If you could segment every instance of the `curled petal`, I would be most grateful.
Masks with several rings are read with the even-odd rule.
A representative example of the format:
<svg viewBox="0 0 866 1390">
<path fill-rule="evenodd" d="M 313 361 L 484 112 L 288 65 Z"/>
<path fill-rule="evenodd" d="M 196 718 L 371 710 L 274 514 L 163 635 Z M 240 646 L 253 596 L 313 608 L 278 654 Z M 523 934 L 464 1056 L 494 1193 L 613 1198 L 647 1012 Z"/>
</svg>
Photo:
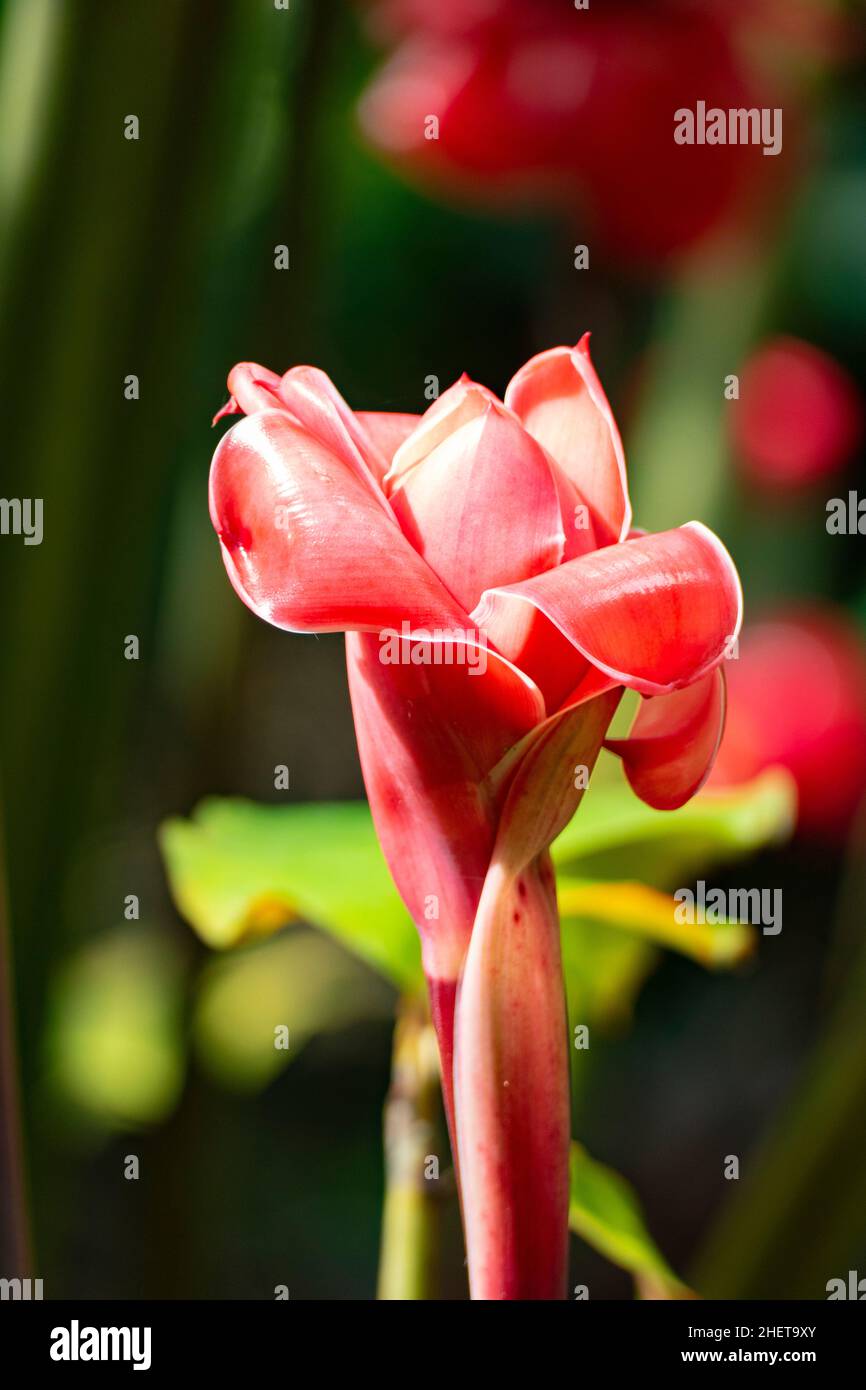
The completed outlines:
<svg viewBox="0 0 866 1390">
<path fill-rule="evenodd" d="M 504 403 L 514 410 L 530 433 L 540 442 L 577 489 L 577 501 L 583 500 L 588 507 L 599 547 L 625 538 L 630 526 L 631 508 L 628 496 L 624 453 L 621 439 L 608 402 L 589 355 L 589 334 L 585 334 L 575 348 L 558 347 L 537 355 L 524 365 L 508 385 Z"/>
<path fill-rule="evenodd" d="M 605 746 L 622 758 L 628 780 L 636 794 L 649 805 L 662 810 L 673 810 L 687 802 L 701 787 L 710 773 L 722 738 L 725 714 L 725 684 L 721 669 L 717 668 L 690 687 L 643 702 L 629 738 L 607 740 Z"/>
<path fill-rule="evenodd" d="M 510 413 L 489 401 L 483 410 L 444 438 L 422 461 L 400 476 L 399 485 L 391 490 L 390 501 L 401 528 L 465 609 L 471 608 L 486 588 L 531 576 L 558 564 L 562 556 L 563 536 L 557 490 L 547 456 Z M 404 450 L 416 447 L 420 430 L 404 444 Z"/>
<path fill-rule="evenodd" d="M 253 414 L 261 410 L 282 408 L 279 393 L 280 378 L 277 374 L 256 363 L 238 363 L 232 369 L 228 376 L 229 400 L 214 417 L 212 424 L 226 416 L 240 414 Z"/>
<path fill-rule="evenodd" d="M 522 664 L 513 638 L 527 627 L 516 606 L 528 603 L 541 612 L 609 680 L 648 695 L 667 694 L 697 680 L 718 664 L 738 635 L 742 614 L 742 595 L 736 569 L 720 541 L 700 523 L 692 522 L 678 529 L 639 538 L 580 557 L 522 583 L 486 592 L 472 616 L 473 620 L 512 661 Z"/>
<path fill-rule="evenodd" d="M 410 628 L 466 628 L 468 620 L 421 557 L 404 538 L 385 503 L 347 463 L 284 413 L 265 410 L 243 420 L 224 435 L 215 452 L 210 475 L 210 512 L 231 582 L 246 605 L 267 621 L 292 631 L 377 631 L 406 622 Z"/>
<path fill-rule="evenodd" d="M 498 611 L 495 626 L 497 648 L 531 678 L 543 693 L 546 711 L 550 714 L 563 704 L 577 702 L 566 698 L 584 679 L 588 672 L 595 671 L 564 634 L 557 629 L 544 614 L 529 604 L 513 603 L 506 614 L 504 609 Z"/>
<path fill-rule="evenodd" d="M 215 417 L 214 422 L 228 415 L 251 414 L 274 409 L 284 411 L 341 457 L 366 481 L 378 489 L 396 447 L 412 429 L 420 417 L 367 412 L 361 415 L 353 412 L 327 375 L 319 369 L 307 366 L 294 367 L 281 376 L 256 363 L 238 363 L 228 376 L 230 399 Z"/>
<path fill-rule="evenodd" d="M 344 459 L 355 472 L 377 492 L 387 467 L 387 462 L 377 442 L 364 427 L 326 374 L 319 369 L 308 366 L 297 366 L 286 372 L 279 382 L 279 398 L 295 419 L 320 440 L 333 452 Z"/>
</svg>

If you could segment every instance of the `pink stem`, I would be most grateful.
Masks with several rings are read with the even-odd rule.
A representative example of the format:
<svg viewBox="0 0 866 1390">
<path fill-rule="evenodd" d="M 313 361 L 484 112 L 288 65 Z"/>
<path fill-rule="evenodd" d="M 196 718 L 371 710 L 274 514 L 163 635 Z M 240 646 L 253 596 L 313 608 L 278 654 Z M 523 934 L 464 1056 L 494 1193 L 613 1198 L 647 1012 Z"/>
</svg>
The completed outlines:
<svg viewBox="0 0 866 1390">
<path fill-rule="evenodd" d="M 457 999 L 454 1054 L 456 1118 L 471 1294 L 475 1299 L 560 1299 L 565 1296 L 568 1231 L 568 1157 L 570 1130 L 569 1054 L 555 883 L 546 851 L 516 875 L 496 862 L 488 876 L 470 944 Z"/>
</svg>

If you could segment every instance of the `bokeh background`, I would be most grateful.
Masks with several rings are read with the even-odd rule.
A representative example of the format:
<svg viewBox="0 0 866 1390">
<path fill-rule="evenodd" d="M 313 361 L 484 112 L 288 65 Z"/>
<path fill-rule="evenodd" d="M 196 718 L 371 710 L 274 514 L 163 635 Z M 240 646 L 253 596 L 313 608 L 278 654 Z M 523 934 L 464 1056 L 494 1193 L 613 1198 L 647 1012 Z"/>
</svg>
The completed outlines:
<svg viewBox="0 0 866 1390">
<path fill-rule="evenodd" d="M 698 516 L 719 531 L 740 566 L 758 658 L 750 681 L 748 635 L 731 673 L 739 730 L 729 780 L 783 758 L 806 790 L 794 839 L 713 881 L 784 889 L 784 928 L 745 969 L 718 977 L 669 954 L 597 1047 L 581 1083 L 580 1138 L 635 1185 L 654 1236 L 673 1265 L 705 1295 L 824 1298 L 827 1279 L 866 1266 L 866 951 L 864 849 L 866 571 L 863 535 L 827 531 L 827 500 L 864 488 L 862 420 L 866 359 L 866 90 L 859 10 L 819 0 L 638 4 L 593 1 L 589 20 L 566 0 L 472 5 L 251 0 L 1 0 L 0 18 L 0 338 L 5 399 L 1 494 L 44 498 L 44 543 L 0 536 L 0 744 L 3 878 L 33 1257 L 47 1297 L 265 1298 L 282 1282 L 294 1297 L 369 1298 L 375 1291 L 383 1181 L 381 1119 L 389 1075 L 394 994 L 362 965 L 318 936 L 284 962 L 310 1040 L 283 1068 L 242 1064 L 244 1020 L 258 1009 L 261 971 L 220 1003 L 213 958 L 172 906 L 157 840 L 158 825 L 215 792 L 275 803 L 274 765 L 290 766 L 292 802 L 362 796 L 339 638 L 287 636 L 256 622 L 229 590 L 207 515 L 206 476 L 228 367 L 237 360 L 322 366 L 357 409 L 423 411 L 431 376 L 444 388 L 464 371 L 499 391 L 529 355 L 592 330 L 594 358 L 624 434 L 637 523 L 658 530 Z M 784 108 L 784 150 L 680 150 L 672 144 L 672 110 L 700 98 Z M 598 1297 L 630 1297 L 629 1278 L 575 1243 L 574 1275 Z M 443 1294 L 463 1295 L 461 1256 L 453 1201 L 445 1214 Z M 4 1132 L 7 1174 L 16 1146 L 7 1045 Z M 759 627 L 809 606 L 808 629 Z M 440 113 L 439 141 L 418 139 L 418 115 Z M 741 1181 L 723 1179 L 725 1154 L 742 1155 Z M 139 1181 L 122 1178 L 128 1154 L 140 1157 Z M 141 900 L 138 920 L 123 917 L 128 894 Z M 290 269 L 275 269 L 276 246 L 289 247 Z M 725 398 L 728 375 L 739 375 L 740 400 Z M 139 660 L 124 659 L 127 636 L 139 637 Z M 589 268 L 575 268 L 575 246 L 588 246 Z M 139 139 L 124 138 L 128 115 L 139 117 Z"/>
</svg>

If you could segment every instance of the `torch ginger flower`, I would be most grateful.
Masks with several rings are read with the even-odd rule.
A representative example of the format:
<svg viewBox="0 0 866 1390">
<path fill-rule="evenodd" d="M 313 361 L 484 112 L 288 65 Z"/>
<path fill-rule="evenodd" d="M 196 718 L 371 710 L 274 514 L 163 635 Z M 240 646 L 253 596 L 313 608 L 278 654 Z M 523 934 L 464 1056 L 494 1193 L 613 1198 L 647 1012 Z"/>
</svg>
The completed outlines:
<svg viewBox="0 0 866 1390">
<path fill-rule="evenodd" d="M 228 414 L 246 413 L 217 446 L 210 476 L 210 509 L 231 583 L 251 610 L 277 627 L 304 632 L 345 631 L 350 691 L 362 767 L 377 831 L 394 880 L 419 930 L 442 1066 L 443 1089 L 461 1188 L 471 1292 L 475 1298 L 562 1298 L 567 1270 L 569 1061 L 557 907 L 549 845 L 573 814 L 602 745 L 620 754 L 634 791 L 653 806 L 674 809 L 696 792 L 710 771 L 724 724 L 724 687 L 720 664 L 740 627 L 741 595 L 737 574 L 720 541 L 698 522 L 655 535 L 633 534 L 621 439 L 583 338 L 577 347 L 544 351 L 520 369 L 501 399 L 464 376 L 421 416 L 352 412 L 323 372 L 305 366 L 280 375 L 243 363 L 230 372 Z M 646 696 L 628 739 L 608 738 L 610 722 L 626 687 Z"/>
</svg>

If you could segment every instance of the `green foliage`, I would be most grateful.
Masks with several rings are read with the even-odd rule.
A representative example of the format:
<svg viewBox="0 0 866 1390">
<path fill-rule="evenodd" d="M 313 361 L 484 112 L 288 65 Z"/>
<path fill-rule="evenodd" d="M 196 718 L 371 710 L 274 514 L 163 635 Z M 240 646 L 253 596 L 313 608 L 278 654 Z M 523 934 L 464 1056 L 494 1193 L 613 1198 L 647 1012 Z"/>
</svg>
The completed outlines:
<svg viewBox="0 0 866 1390">
<path fill-rule="evenodd" d="M 95 939 L 60 971 L 54 985 L 47 1031 L 47 1068 L 49 1085 L 86 1123 L 108 1129 L 127 1129 L 159 1123 L 172 1111 L 180 1093 L 186 1068 L 182 1024 L 185 970 L 183 956 L 167 934 L 137 925 L 110 932 Z"/>
<path fill-rule="evenodd" d="M 609 761 L 601 778 L 598 768 L 585 804 L 554 843 L 553 856 L 558 874 L 588 879 L 627 879 L 662 888 L 672 888 L 688 882 L 690 876 L 742 858 L 766 846 L 784 841 L 794 827 L 795 803 L 792 782 L 782 769 L 768 770 L 749 784 L 725 790 L 703 791 L 676 811 L 657 811 L 645 805 L 629 789 L 621 773 Z"/>
<path fill-rule="evenodd" d="M 177 907 L 208 945 L 221 949 L 269 932 L 298 916 L 332 934 L 400 989 L 412 988 L 420 979 L 420 955 L 416 933 L 395 890 L 380 851 L 366 803 L 316 803 L 284 808 L 257 805 L 247 801 L 210 799 L 201 805 L 190 820 L 173 819 L 161 828 L 160 841 Z"/>
<path fill-rule="evenodd" d="M 642 805 L 623 781 L 602 784 L 554 846 L 563 921 L 563 951 L 570 1012 L 584 1021 L 624 1022 L 642 982 L 656 961 L 656 944 L 678 949 L 708 966 L 733 964 L 751 949 L 751 933 L 746 927 L 675 927 L 672 898 L 624 879 L 642 871 L 650 881 L 681 882 L 691 869 L 740 856 L 780 837 L 791 823 L 791 788 L 782 774 L 771 773 L 734 792 L 703 794 L 679 812 L 660 814 Z M 220 949 L 242 945 L 300 918 L 322 929 L 403 992 L 421 985 L 419 939 L 387 873 L 366 803 L 319 803 L 283 808 L 257 805 L 246 801 L 210 799 L 189 820 L 175 819 L 162 826 L 160 840 L 172 892 L 180 911 L 207 944 Z M 227 989 L 232 967 L 227 965 L 221 988 Z"/>
<path fill-rule="evenodd" d="M 655 1298 L 686 1298 L 694 1296 L 672 1271 L 648 1232 L 637 1197 L 630 1185 L 616 1172 L 591 1158 L 582 1146 L 575 1143 L 571 1148 L 569 1222 L 571 1231 L 612 1262 L 631 1273 L 641 1296 Z"/>
<path fill-rule="evenodd" d="M 362 1020 L 393 1015 L 393 995 L 378 977 L 364 968 L 356 958 L 336 948 L 320 933 L 298 925 L 270 939 L 210 959 L 198 983 L 193 1016 L 193 1040 L 200 1065 L 216 1080 L 234 1090 L 255 1091 L 270 1083 L 289 1061 L 295 1059 L 312 1036 L 337 1031 Z M 275 1046 L 275 1030 L 278 1026 L 288 1029 L 286 1048 Z"/>
</svg>

